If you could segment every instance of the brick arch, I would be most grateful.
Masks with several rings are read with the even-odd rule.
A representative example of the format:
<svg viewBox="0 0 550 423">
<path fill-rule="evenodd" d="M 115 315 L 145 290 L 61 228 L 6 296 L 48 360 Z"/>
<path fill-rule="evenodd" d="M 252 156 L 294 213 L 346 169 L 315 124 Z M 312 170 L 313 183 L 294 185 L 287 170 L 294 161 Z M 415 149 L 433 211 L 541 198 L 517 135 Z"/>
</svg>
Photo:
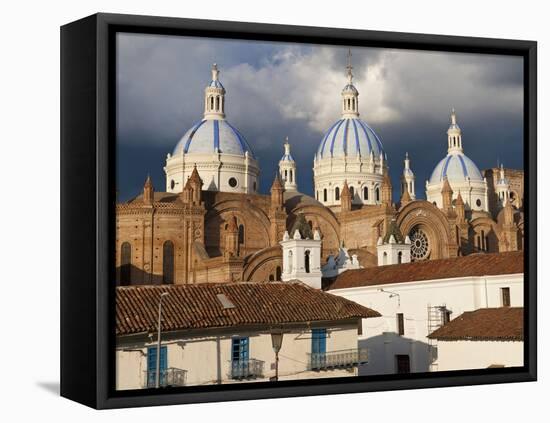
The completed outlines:
<svg viewBox="0 0 550 423">
<path fill-rule="evenodd" d="M 259 282 L 268 281 L 270 275 L 276 275 L 276 268 L 280 266 L 281 272 L 283 267 L 282 260 L 282 251 L 280 246 L 275 246 L 271 247 L 268 247 L 253 254 L 246 259 L 243 271 L 243 281 Z"/>
<path fill-rule="evenodd" d="M 226 200 L 214 204 L 207 213 L 205 217 L 205 243 L 208 253 L 212 256 L 218 256 L 222 254 L 225 240 L 223 236 L 226 223 L 232 215 L 236 216 L 239 224 L 244 224 L 244 237 L 243 256 L 250 254 L 267 247 L 270 245 L 270 222 L 268 216 L 259 208 L 248 202 L 233 200 Z"/>
<path fill-rule="evenodd" d="M 322 236 L 321 259 L 322 263 L 330 255 L 337 254 L 341 243 L 340 229 L 340 225 L 334 214 L 327 208 L 314 205 L 300 205 L 292 210 L 287 217 L 287 228 L 290 229 L 294 223 L 298 214 L 303 213 L 307 222 L 312 221 L 314 227 L 318 226 Z"/>
<path fill-rule="evenodd" d="M 430 248 L 430 252 L 429 259 L 437 259 L 457 256 L 457 244 L 450 230 L 449 222 L 444 214 L 436 207 L 427 201 L 419 200 L 410 203 L 401 208 L 397 215 L 397 224 L 404 236 L 408 235 L 414 227 L 420 227 L 426 234 Z"/>
</svg>

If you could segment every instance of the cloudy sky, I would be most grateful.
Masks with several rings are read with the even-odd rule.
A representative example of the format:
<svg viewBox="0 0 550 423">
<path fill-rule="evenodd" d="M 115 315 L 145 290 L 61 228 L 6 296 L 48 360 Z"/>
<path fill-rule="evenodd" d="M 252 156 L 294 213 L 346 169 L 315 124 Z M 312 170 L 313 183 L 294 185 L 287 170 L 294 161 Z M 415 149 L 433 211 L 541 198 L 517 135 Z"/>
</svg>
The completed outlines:
<svg viewBox="0 0 550 423">
<path fill-rule="evenodd" d="M 164 163 L 166 157 L 191 125 L 202 117 L 204 88 L 210 80 L 210 67 L 215 61 L 220 69 L 220 79 L 226 89 L 226 117 L 248 140 L 260 162 L 261 171 L 260 192 L 268 192 L 282 154 L 284 137 L 289 136 L 293 155 L 298 164 L 299 190 L 311 195 L 313 191 L 312 173 L 313 157 L 324 133 L 340 116 L 340 93 L 346 82 L 345 69 L 347 58 L 347 47 L 131 34 L 119 34 L 117 41 L 117 186 L 120 200 L 127 200 L 140 192 L 147 174 L 151 174 L 156 190 L 165 191 Z M 462 131 L 464 151 L 481 169 L 495 166 L 499 160 L 507 167 L 523 168 L 523 66 L 521 57 L 353 47 L 354 84 L 360 92 L 360 116 L 377 132 L 387 153 L 396 201 L 405 152 L 409 153 L 416 178 L 417 197 L 425 198 L 424 185 L 435 165 L 446 155 L 446 132 L 451 108 L 455 108 Z"/>
</svg>

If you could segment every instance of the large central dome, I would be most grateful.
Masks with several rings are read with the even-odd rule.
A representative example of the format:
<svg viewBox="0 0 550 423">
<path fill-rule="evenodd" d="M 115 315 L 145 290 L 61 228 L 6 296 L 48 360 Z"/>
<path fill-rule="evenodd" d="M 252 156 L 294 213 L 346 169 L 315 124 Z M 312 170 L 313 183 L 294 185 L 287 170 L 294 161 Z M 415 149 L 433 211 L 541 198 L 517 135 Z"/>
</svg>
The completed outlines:
<svg viewBox="0 0 550 423">
<path fill-rule="evenodd" d="M 341 118 L 330 127 L 323 137 L 314 158 L 314 175 L 315 195 L 317 200 L 330 207 L 337 207 L 341 205 L 340 196 L 346 184 L 351 195 L 352 204 L 381 204 L 381 192 L 384 176 L 387 172 L 387 158 L 380 139 L 371 127 L 364 121 L 359 118 L 359 93 L 353 83 L 353 76 L 351 62 L 351 52 L 349 52 L 347 71 L 348 81 L 341 92 Z"/>
<path fill-rule="evenodd" d="M 317 152 L 317 159 L 332 157 L 357 157 L 367 158 L 372 154 L 377 157 L 384 153 L 382 143 L 380 139 L 371 127 L 365 122 L 357 117 L 347 117 L 339 120 L 331 126 L 322 139 Z"/>
</svg>

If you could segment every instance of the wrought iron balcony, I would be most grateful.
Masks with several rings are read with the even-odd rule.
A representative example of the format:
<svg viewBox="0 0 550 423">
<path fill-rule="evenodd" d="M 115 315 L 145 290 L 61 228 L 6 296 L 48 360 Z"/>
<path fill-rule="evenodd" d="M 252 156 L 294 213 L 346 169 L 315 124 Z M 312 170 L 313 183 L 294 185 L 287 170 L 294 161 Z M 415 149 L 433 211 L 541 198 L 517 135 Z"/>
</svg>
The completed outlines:
<svg viewBox="0 0 550 423">
<path fill-rule="evenodd" d="M 309 353 L 308 370 L 325 370 L 337 368 L 348 368 L 356 366 L 360 364 L 364 364 L 368 362 L 368 352 L 366 348 L 362 348 L 358 349 L 351 349 L 334 351 L 322 353 Z"/>
<path fill-rule="evenodd" d="M 246 360 L 240 360 L 230 361 L 230 379 L 247 379 L 263 377 L 264 367 L 264 362 L 256 359 L 250 359 Z"/>
<path fill-rule="evenodd" d="M 186 377 L 187 371 L 182 369 L 174 368 L 168 368 L 160 371 L 160 387 L 172 387 L 185 386 L 186 381 Z M 156 388 L 156 371 L 145 371 L 145 388 Z"/>
</svg>

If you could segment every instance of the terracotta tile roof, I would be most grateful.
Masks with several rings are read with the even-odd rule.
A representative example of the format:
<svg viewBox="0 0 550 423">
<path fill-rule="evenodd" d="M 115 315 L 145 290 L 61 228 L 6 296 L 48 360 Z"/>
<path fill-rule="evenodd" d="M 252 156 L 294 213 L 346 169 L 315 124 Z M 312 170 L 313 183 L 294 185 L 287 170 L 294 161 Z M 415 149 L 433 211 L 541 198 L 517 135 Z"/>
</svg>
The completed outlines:
<svg viewBox="0 0 550 423">
<path fill-rule="evenodd" d="M 489 254 L 473 254 L 466 256 L 445 259 L 420 261 L 403 264 L 380 266 L 346 271 L 340 274 L 328 288 L 328 290 L 366 286 L 406 282 L 474 276 L 482 276 L 524 273 L 524 256 L 523 251 L 512 252 Z"/>
<path fill-rule="evenodd" d="M 163 331 L 262 324 L 268 325 L 318 321 L 331 321 L 358 318 L 379 317 L 379 313 L 349 300 L 312 288 L 298 282 L 272 282 L 268 283 L 235 283 L 213 284 L 128 286 L 116 288 L 116 335 L 123 335 L 156 330 L 159 298 L 161 293 L 168 291 L 169 295 L 163 298 Z M 235 307 L 227 307 L 226 299 Z M 226 296 L 220 298 L 219 293 Z M 222 303 L 226 301 L 226 309 Z"/>
<path fill-rule="evenodd" d="M 523 321 L 524 319 L 522 307 L 502 307 L 500 308 L 486 308 L 464 313 L 438 329 L 427 337 L 443 341 L 464 340 L 479 340 L 523 341 Z"/>
</svg>

